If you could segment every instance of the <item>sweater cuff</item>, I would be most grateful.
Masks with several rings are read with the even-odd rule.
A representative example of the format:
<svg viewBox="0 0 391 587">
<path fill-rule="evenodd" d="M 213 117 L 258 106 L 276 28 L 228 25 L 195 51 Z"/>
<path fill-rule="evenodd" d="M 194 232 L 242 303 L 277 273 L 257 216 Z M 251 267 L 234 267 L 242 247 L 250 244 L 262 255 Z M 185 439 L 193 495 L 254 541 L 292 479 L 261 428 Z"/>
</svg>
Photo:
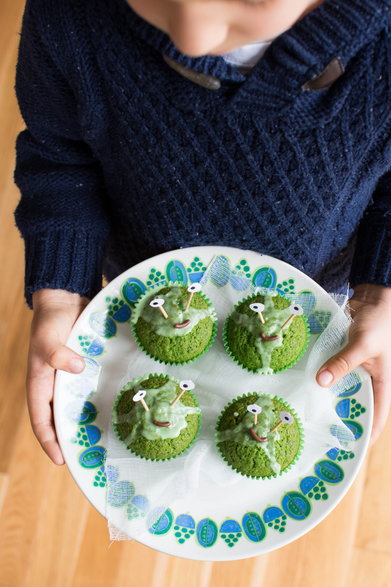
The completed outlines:
<svg viewBox="0 0 391 587">
<path fill-rule="evenodd" d="M 371 225 L 371 231 L 366 233 L 366 239 L 362 238 L 362 233 L 365 227 L 360 227 L 350 275 L 350 284 L 353 287 L 361 283 L 369 283 L 391 287 L 391 227 L 386 225 L 375 226 Z"/>
<path fill-rule="evenodd" d="M 62 289 L 85 296 L 91 299 L 102 289 L 102 267 L 104 251 L 104 245 L 95 234 L 91 234 L 82 230 L 70 230 L 68 231 L 54 231 L 43 234 L 35 234 L 25 237 L 25 296 L 28 306 L 32 309 L 32 295 L 34 291 L 45 288 L 54 289 Z"/>
</svg>

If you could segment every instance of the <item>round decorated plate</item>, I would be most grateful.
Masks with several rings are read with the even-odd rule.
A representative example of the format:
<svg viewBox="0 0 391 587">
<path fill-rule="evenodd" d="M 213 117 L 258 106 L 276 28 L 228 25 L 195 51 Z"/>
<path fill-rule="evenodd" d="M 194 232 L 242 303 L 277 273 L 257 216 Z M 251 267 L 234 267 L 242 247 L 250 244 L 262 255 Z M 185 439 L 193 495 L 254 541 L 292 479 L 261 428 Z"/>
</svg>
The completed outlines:
<svg viewBox="0 0 391 587">
<path fill-rule="evenodd" d="M 86 369 L 76 376 L 58 370 L 55 383 L 54 412 L 57 435 L 68 467 L 80 489 L 102 515 L 115 522 L 119 531 L 148 546 L 172 555 L 199 560 L 223 561 L 255 556 L 281 547 L 303 535 L 316 525 L 333 509 L 346 493 L 358 472 L 369 442 L 373 413 L 371 380 L 363 369 L 357 369 L 334 389 L 332 408 L 335 418 L 345 426 L 353 440 L 348 448 L 337 442 L 322 453 L 306 450 L 306 436 L 301 461 L 285 474 L 266 480 L 247 479 L 230 471 L 225 484 L 224 476 L 203 475 L 202 463 L 196 487 L 169 503 L 160 501 L 144 481 L 153 466 L 162 469 L 165 463 L 138 462 L 134 476 L 126 458 L 108 461 L 111 415 L 115 399 L 126 377 L 130 380 L 147 374 L 163 372 L 161 364 L 143 355 L 132 336 L 131 317 L 136 303 L 149 287 L 169 282 L 178 282 L 187 286 L 202 280 L 212 261 L 217 259 L 219 271 L 208 275 L 217 297 L 233 292 L 237 299 L 248 286 L 269 290 L 293 298 L 304 308 L 310 332 L 310 349 L 322 335 L 339 309 L 336 301 L 311 279 L 293 267 L 277 259 L 257 253 L 228 247 L 193 247 L 165 253 L 136 265 L 110 282 L 87 306 L 72 330 L 67 345 L 85 358 Z M 218 363 L 225 360 L 222 339 L 222 320 L 219 319 L 219 331 L 215 342 L 205 355 L 190 365 L 165 367 L 165 372 L 179 379 L 197 378 L 197 369 L 208 383 L 206 392 L 198 391 L 204 429 L 203 446 L 210 444 L 213 459 L 220 459 L 215 446 L 213 420 L 221 409 L 235 397 L 255 390 L 251 388 L 239 389 L 232 384 L 232 372 Z M 301 372 L 294 369 L 264 377 L 263 392 L 270 380 L 273 393 L 284 397 Z M 261 378 L 243 371 L 244 385 L 251 385 L 251 377 Z M 197 455 L 197 440 L 190 451 Z M 210 401 L 216 389 L 217 404 Z M 136 462 L 129 452 L 129 463 Z"/>
</svg>

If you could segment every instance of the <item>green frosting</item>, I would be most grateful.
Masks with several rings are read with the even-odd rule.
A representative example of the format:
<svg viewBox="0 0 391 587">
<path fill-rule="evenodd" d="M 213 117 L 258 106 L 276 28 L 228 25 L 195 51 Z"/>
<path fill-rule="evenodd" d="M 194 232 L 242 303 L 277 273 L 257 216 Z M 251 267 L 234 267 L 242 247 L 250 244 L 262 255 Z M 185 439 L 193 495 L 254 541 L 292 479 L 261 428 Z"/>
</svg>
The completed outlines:
<svg viewBox="0 0 391 587">
<path fill-rule="evenodd" d="M 254 414 L 247 412 L 235 427 L 219 432 L 219 440 L 222 441 L 232 440 L 237 443 L 244 444 L 253 447 L 257 446 L 258 450 L 263 451 L 269 460 L 269 463 L 274 473 L 278 474 L 281 468 L 275 457 L 276 447 L 276 440 L 280 439 L 278 429 L 273 432 L 271 430 L 275 421 L 275 414 L 273 410 L 274 405 L 272 398 L 266 395 L 260 395 L 255 403 L 262 408 L 262 412 L 258 415 L 257 424 L 254 424 Z M 251 428 L 261 438 L 267 438 L 267 441 L 260 443 L 253 439 L 249 432 Z"/>
<path fill-rule="evenodd" d="M 301 445 L 300 432 L 300 427 L 296 419 L 292 424 L 282 424 L 272 433 L 271 429 L 280 422 L 279 412 L 288 411 L 296 418 L 290 407 L 284 402 L 263 394 L 254 393 L 240 398 L 225 408 L 219 420 L 217 428 L 217 439 L 220 452 L 228 463 L 236 470 L 246 476 L 260 478 L 276 476 L 292 464 L 300 452 Z M 254 426 L 254 415 L 247 411 L 247 406 L 254 403 L 262 407 L 262 412 L 258 416 L 258 423 Z M 258 436 L 267 438 L 267 442 L 259 442 L 250 436 L 250 429 L 254 430 Z"/>
<path fill-rule="evenodd" d="M 135 330 L 136 337 L 145 351 L 155 358 L 169 364 L 179 364 L 187 362 L 199 356 L 209 345 L 214 333 L 214 312 L 206 300 L 198 293 L 194 294 L 188 312 L 184 311 L 190 295 L 185 287 L 179 287 L 170 286 L 161 289 L 142 299 L 134 314 Z M 152 308 L 148 303 L 158 297 L 165 299 L 164 309 L 170 317 L 166 320 L 158 308 Z M 190 319 L 190 324 L 183 328 L 175 328 L 174 324 L 181 324 Z"/>
<path fill-rule="evenodd" d="M 291 322 L 281 330 L 281 328 L 291 314 L 289 307 L 292 302 L 280 296 L 267 294 L 263 295 L 258 294 L 239 303 L 227 320 L 225 333 L 228 346 L 233 356 L 242 366 L 251 371 L 267 375 L 283 369 L 294 363 L 302 353 L 306 346 L 307 340 L 307 328 L 304 316 L 295 316 Z M 250 309 L 250 303 L 264 303 L 265 308 L 262 313 L 266 324 L 262 323 L 257 313 Z M 277 336 L 277 340 L 265 341 L 260 337 L 261 332 L 268 337 Z"/>
<path fill-rule="evenodd" d="M 177 438 L 182 430 L 187 426 L 186 416 L 189 414 L 199 414 L 201 410 L 197 407 L 187 406 L 182 403 L 180 398 L 173 406 L 171 403 L 177 396 L 178 385 L 174 380 L 169 380 L 159 387 L 149 389 L 145 401 L 150 411 L 146 411 L 140 402 L 136 402 L 136 405 L 127 413 L 116 414 L 116 424 L 126 422 L 130 424 L 132 428 L 128 438 L 124 439 L 125 444 L 130 444 L 141 434 L 146 438 L 150 440 L 156 440 L 162 438 Z M 169 422 L 170 426 L 158 426 L 153 422 Z M 135 385 L 133 388 L 135 393 L 143 387 Z"/>
<path fill-rule="evenodd" d="M 142 315 L 142 319 L 149 323 L 152 330 L 158 335 L 169 337 L 185 336 L 190 333 L 201 320 L 208 317 L 211 317 L 212 313 L 208 305 L 204 307 L 199 307 L 194 298 L 196 294 L 193 294 L 192 302 L 188 310 L 185 311 L 188 299 L 191 295 L 187 292 L 187 288 L 179 287 L 171 287 L 154 294 L 146 298 L 137 308 L 135 315 L 135 321 Z M 167 320 L 158 308 L 153 308 L 148 304 L 157 297 L 161 297 L 165 300 L 164 309 L 168 315 Z M 175 324 L 181 324 L 190 319 L 189 325 L 182 328 L 175 328 Z M 186 292 L 185 301 L 183 295 L 184 291 Z"/>
<path fill-rule="evenodd" d="M 200 410 L 191 394 L 187 390 L 173 406 L 169 405 L 181 391 L 178 383 L 166 376 L 150 376 L 149 378 L 135 380 L 123 389 L 113 411 L 113 425 L 119 437 L 132 452 L 147 459 L 160 460 L 169 459 L 183 452 L 191 443 L 196 435 L 198 430 Z M 133 397 L 140 389 L 145 389 L 147 393 L 144 399 L 150 411 L 146 411 L 140 402 L 133 402 Z M 170 422 L 170 426 L 162 427 L 154 424 L 153 420 L 160 422 Z"/>
</svg>

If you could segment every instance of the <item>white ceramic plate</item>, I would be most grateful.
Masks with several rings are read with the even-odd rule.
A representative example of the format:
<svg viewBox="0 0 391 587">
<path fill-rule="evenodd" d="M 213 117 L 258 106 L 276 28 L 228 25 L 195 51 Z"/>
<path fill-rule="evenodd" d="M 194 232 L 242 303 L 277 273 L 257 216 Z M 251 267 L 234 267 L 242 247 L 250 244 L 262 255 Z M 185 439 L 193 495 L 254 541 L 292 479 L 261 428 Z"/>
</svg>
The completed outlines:
<svg viewBox="0 0 391 587">
<path fill-rule="evenodd" d="M 104 460 L 107 444 L 107 430 L 114 399 L 125 371 L 130 350 L 134 351 L 135 347 L 129 321 L 135 301 L 148 287 L 167 280 L 190 284 L 199 280 L 216 254 L 226 266 L 228 279 L 217 284 L 219 288 L 230 287 L 240 291 L 244 280 L 250 279 L 254 284 L 298 296 L 306 311 L 313 339 L 317 338 L 337 309 L 335 301 L 315 282 L 293 267 L 281 261 L 255 252 L 226 247 L 192 247 L 164 253 L 137 265 L 116 278 L 93 299 L 77 321 L 67 342 L 68 346 L 85 357 L 87 367 L 81 375 L 72 375 L 59 371 L 56 377 L 54 401 L 54 412 L 57 435 L 68 467 L 80 489 L 102 515 L 106 516 L 106 496 L 109 505 L 118 510 L 122 509 L 136 529 L 143 522 L 145 531 L 130 536 L 146 545 L 169 554 L 199 560 L 231 560 L 255 556 L 278 548 L 305 534 L 322 520 L 344 496 L 357 474 L 368 446 L 373 414 L 371 381 L 358 369 L 335 398 L 335 411 L 355 436 L 354 450 L 350 452 L 334 448 L 312 463 L 308 474 L 299 476 L 294 467 L 288 473 L 272 480 L 251 482 L 253 486 L 242 491 L 240 483 L 225 490 L 201 479 L 197 500 L 183 499 L 172 507 L 151 510 L 146 492 L 141 492 L 131 478 L 122 478 L 119 470 L 112 466 L 105 475 Z M 159 373 L 159 364 L 151 359 L 151 372 Z M 277 379 L 287 377 L 287 372 L 271 376 Z M 243 389 L 235 395 L 254 390 Z M 146 373 L 133 373 L 136 378 Z M 170 373 L 176 377 L 175 367 Z M 207 354 L 215 352 L 213 346 Z"/>
</svg>

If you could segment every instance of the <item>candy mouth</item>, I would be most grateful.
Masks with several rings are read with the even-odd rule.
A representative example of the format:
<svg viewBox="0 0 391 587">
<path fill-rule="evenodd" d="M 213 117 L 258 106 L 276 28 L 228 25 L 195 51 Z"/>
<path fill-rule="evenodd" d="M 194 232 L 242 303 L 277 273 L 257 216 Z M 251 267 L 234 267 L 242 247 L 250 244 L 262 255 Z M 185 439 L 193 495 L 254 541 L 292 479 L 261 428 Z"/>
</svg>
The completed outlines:
<svg viewBox="0 0 391 587">
<path fill-rule="evenodd" d="M 252 427 L 249 431 L 250 436 L 255 440 L 258 442 L 265 442 L 268 440 L 267 437 L 259 437 L 258 435 Z"/>
<path fill-rule="evenodd" d="M 178 324 L 176 324 L 175 323 L 174 328 L 184 328 L 190 324 L 190 319 L 188 319 L 183 322 L 184 323 Z"/>
<path fill-rule="evenodd" d="M 260 335 L 262 339 L 263 340 L 267 342 L 277 340 L 279 338 L 278 335 L 268 336 L 261 332 Z"/>
<path fill-rule="evenodd" d="M 163 422 L 158 421 L 154 420 L 153 419 L 153 424 L 160 427 L 168 427 L 170 426 L 170 422 L 167 421 Z"/>
</svg>

